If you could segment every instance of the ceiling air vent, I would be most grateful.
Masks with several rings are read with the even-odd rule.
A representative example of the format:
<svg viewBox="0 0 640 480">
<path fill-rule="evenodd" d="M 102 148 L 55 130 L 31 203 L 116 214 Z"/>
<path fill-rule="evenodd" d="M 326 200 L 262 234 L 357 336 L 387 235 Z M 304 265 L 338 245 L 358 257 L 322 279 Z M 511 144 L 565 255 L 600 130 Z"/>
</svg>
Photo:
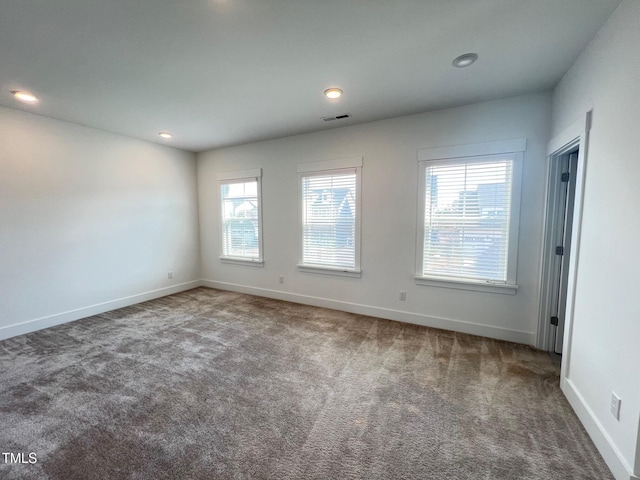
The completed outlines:
<svg viewBox="0 0 640 480">
<path fill-rule="evenodd" d="M 350 114 L 342 114 L 340 115 L 327 117 L 323 117 L 322 120 L 326 122 L 343 119 L 350 118 Z"/>
</svg>

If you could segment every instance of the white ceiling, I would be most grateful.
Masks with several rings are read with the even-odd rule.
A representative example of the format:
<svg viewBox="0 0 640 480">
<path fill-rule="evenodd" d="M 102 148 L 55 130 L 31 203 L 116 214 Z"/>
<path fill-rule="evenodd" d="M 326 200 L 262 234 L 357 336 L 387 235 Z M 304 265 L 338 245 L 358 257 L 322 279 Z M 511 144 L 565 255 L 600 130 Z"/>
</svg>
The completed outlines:
<svg viewBox="0 0 640 480">
<path fill-rule="evenodd" d="M 0 0 L 0 104 L 192 151 L 196 151 L 375 120 L 541 90 L 555 85 L 621 0 L 49 0 Z M 451 67 L 451 59 L 465 52 L 478 52 L 480 61 L 465 70 Z M 41 99 L 34 107 L 20 104 L 9 94 L 13 90 L 29 90 Z M 324 89 L 335 85 L 345 90 L 342 98 L 331 102 L 322 95 Z M 326 123 L 320 117 L 349 113 L 353 118 Z M 156 135 L 165 129 L 175 135 L 169 142 Z"/>
</svg>

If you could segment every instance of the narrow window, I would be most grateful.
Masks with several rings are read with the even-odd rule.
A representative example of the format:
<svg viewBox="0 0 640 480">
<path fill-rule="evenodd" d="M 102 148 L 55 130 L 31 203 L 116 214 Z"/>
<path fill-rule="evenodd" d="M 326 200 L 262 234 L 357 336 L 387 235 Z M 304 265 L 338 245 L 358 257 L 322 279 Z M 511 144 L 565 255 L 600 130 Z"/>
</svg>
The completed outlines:
<svg viewBox="0 0 640 480">
<path fill-rule="evenodd" d="M 322 273 L 360 274 L 360 190 L 361 158 L 353 160 L 338 161 L 299 166 L 301 225 L 301 259 L 298 267 L 309 270 L 317 269 Z M 324 168 L 338 166 L 339 168 Z"/>
<path fill-rule="evenodd" d="M 219 178 L 221 209 L 221 260 L 226 261 L 261 265 L 263 261 L 262 250 L 261 197 L 261 169 L 252 171 L 221 174 Z"/>
</svg>

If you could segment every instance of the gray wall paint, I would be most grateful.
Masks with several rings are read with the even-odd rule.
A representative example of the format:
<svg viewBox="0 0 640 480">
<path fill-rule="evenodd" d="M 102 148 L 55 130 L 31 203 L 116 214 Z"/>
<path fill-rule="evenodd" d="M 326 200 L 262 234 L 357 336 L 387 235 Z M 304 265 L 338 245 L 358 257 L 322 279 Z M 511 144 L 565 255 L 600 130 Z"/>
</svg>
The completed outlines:
<svg viewBox="0 0 640 480">
<path fill-rule="evenodd" d="M 640 474 L 640 459 L 638 452 L 640 405 L 640 299 L 638 292 L 640 261 L 637 251 L 640 234 L 640 216 L 638 212 L 638 179 L 640 175 L 640 150 L 638 146 L 638 133 L 640 129 L 640 27 L 640 1 L 626 0 L 616 11 L 555 89 L 553 100 L 553 135 L 558 134 L 574 120 L 593 107 L 593 122 L 588 151 L 582 231 L 573 325 L 567 377 L 570 386 L 580 397 L 596 426 L 618 452 L 628 469 Z M 612 390 L 623 398 L 619 422 L 609 413 L 609 401 Z"/>
<path fill-rule="evenodd" d="M 0 263 L 2 267 L 0 278 L 0 338 L 93 313 L 89 307 L 167 288 L 199 279 L 198 230 L 195 155 L 174 149 L 11 109 L 0 108 Z M 35 320 L 33 324 L 16 329 L 5 327 Z M 167 278 L 167 271 L 174 271 L 173 281 Z"/>
<path fill-rule="evenodd" d="M 541 93 L 473 105 L 206 152 L 198 155 L 198 176 L 203 277 L 212 285 L 297 301 L 327 306 L 533 344 L 538 319 L 539 273 L 546 166 L 545 156 L 550 124 L 550 94 Z M 525 154 L 517 281 L 521 288 L 515 296 L 421 286 L 414 283 L 417 188 L 417 150 L 422 148 L 509 139 L 527 136 L 529 146 Z M 298 259 L 298 209 L 297 164 L 352 156 L 362 156 L 362 278 L 348 278 L 298 272 L 296 266 Z M 216 176 L 218 172 L 263 168 L 264 269 L 219 263 L 219 202 Z M 397 298 L 400 290 L 408 292 L 404 303 Z M 285 285 L 278 284 L 279 275 L 285 275 Z"/>
</svg>

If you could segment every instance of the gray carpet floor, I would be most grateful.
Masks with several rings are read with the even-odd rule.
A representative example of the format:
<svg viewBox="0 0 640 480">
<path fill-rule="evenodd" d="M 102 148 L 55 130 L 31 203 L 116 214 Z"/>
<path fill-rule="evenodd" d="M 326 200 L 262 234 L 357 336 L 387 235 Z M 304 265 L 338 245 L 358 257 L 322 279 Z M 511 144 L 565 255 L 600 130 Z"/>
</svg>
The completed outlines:
<svg viewBox="0 0 640 480">
<path fill-rule="evenodd" d="M 0 452 L 36 453 L 37 464 L 0 464 L 1 479 L 382 479 L 609 479 L 613 478 L 558 387 L 559 369 L 546 354 L 521 345 L 230 292 L 200 288 L 0 342 Z"/>
</svg>

